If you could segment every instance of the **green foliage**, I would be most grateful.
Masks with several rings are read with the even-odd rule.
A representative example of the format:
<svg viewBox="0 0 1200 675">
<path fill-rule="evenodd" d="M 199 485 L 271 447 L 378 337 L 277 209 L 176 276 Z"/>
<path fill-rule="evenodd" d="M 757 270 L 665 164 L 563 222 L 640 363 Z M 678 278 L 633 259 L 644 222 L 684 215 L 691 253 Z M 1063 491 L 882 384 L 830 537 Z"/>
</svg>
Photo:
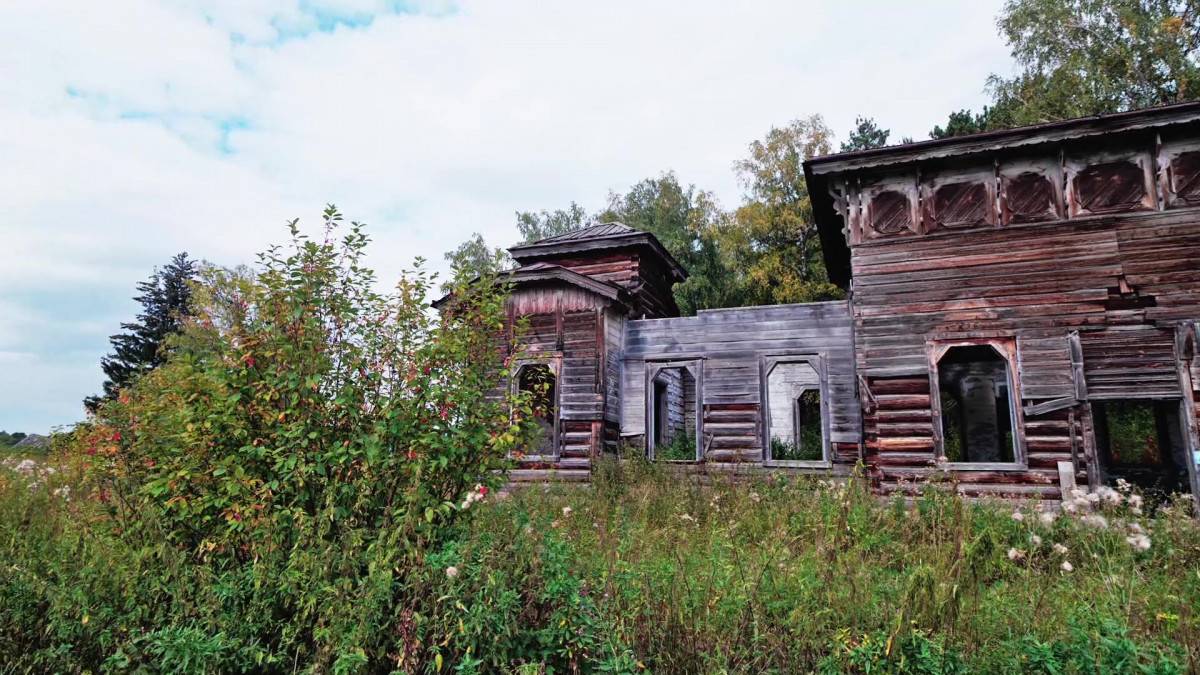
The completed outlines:
<svg viewBox="0 0 1200 675">
<path fill-rule="evenodd" d="M 980 132 L 988 129 L 991 109 L 985 107 L 982 113 L 976 114 L 969 110 L 964 109 L 950 113 L 946 126 L 935 125 L 928 136 L 932 139 L 940 139 Z"/>
<path fill-rule="evenodd" d="M 1193 0 L 1008 0 L 997 22 L 1021 71 L 1012 78 L 993 76 L 988 83 L 995 98 L 988 126 L 1008 127 L 1190 100 L 1200 96 L 1200 63 L 1196 60 L 1200 39 L 1200 14 Z"/>
<path fill-rule="evenodd" d="M 722 211 L 713 194 L 689 185 L 685 187 L 672 172 L 667 173 L 638 182 L 625 194 L 610 194 L 607 208 L 597 216 L 597 220 L 621 222 L 631 227 L 653 233 L 689 273 L 689 279 L 674 287 L 674 295 L 683 315 L 690 315 L 701 309 L 745 304 L 736 292 L 733 273 L 722 256 L 719 247 L 718 236 L 726 221 L 726 214 Z"/>
<path fill-rule="evenodd" d="M 500 479 L 509 452 L 525 444 L 533 428 L 526 398 L 494 400 L 496 377 L 508 375 L 503 342 L 504 289 L 488 283 L 456 286 L 455 301 L 439 318 L 427 311 L 431 279 L 419 269 L 405 274 L 393 292 L 377 293 L 373 273 L 362 264 L 368 239 L 359 223 L 343 226 L 338 211 L 328 208 L 321 237 L 309 238 L 293 222 L 290 243 L 262 254 L 256 276 L 211 273 L 197 303 L 200 312 L 173 341 L 167 361 L 100 408 L 95 423 L 78 426 L 61 452 L 84 473 L 72 493 L 83 508 L 90 505 L 98 526 L 74 534 L 79 542 L 101 541 L 115 559 L 70 563 L 62 573 L 78 576 L 68 592 L 81 594 L 70 630 L 59 643 L 29 632 L 31 663 L 54 663 L 57 671 L 99 666 L 133 670 L 155 662 L 185 663 L 184 670 L 280 670 L 302 662 L 309 670 L 341 672 L 422 668 L 433 656 L 419 624 L 405 612 L 420 612 L 433 601 L 421 580 L 426 555 L 453 538 L 472 508 Z M 48 544 L 59 561 L 72 538 L 55 537 Z M 69 655 L 53 652 L 61 644 L 75 644 Z"/>
<path fill-rule="evenodd" d="M 890 130 L 880 128 L 873 118 L 855 117 L 855 127 L 849 134 L 847 140 L 842 142 L 840 146 L 840 151 L 844 152 L 877 148 L 886 146 L 890 135 Z"/>
<path fill-rule="evenodd" d="M 521 243 L 530 243 L 583 228 L 588 224 L 588 217 L 585 208 L 572 201 L 567 209 L 557 209 L 553 211 L 543 210 L 539 212 L 516 212 L 516 225 L 521 238 Z"/>
<path fill-rule="evenodd" d="M 142 305 L 142 310 L 135 321 L 121 324 L 123 332 L 109 337 L 114 352 L 101 360 L 101 367 L 107 378 L 103 385 L 103 394 L 86 398 L 83 405 L 92 413 L 105 401 L 114 399 L 121 388 L 128 386 L 144 373 L 163 364 L 168 356 L 162 351 L 167 338 L 179 332 L 191 312 L 192 284 L 197 275 L 196 263 L 184 253 L 179 253 L 161 270 L 156 269 L 147 281 L 140 282 L 137 287 L 140 294 L 133 299 Z"/>
<path fill-rule="evenodd" d="M 696 437 L 693 433 L 676 433 L 667 443 L 655 446 L 654 455 L 656 459 L 664 461 L 696 461 L 697 456 Z"/>
<path fill-rule="evenodd" d="M 556 486 L 516 491 L 506 500 L 476 502 L 453 527 L 408 562 L 342 539 L 354 556 L 341 556 L 315 539 L 232 566 L 163 541 L 149 542 L 129 535 L 104 502 L 86 498 L 90 477 L 76 470 L 83 457 L 59 456 L 63 470 L 37 480 L 0 470 L 0 660 L 14 672 L 142 671 L 197 672 L 631 672 L 1062 673 L 1183 673 L 1200 657 L 1200 576 L 1200 528 L 1184 501 L 1137 521 L 1154 539 L 1148 551 L 1126 541 L 1132 511 L 1106 505 L 1107 528 L 1065 514 L 1044 523 L 1027 506 L 1019 522 L 1011 504 L 972 502 L 933 489 L 912 502 L 879 500 L 859 477 L 842 482 L 782 476 L 732 483 L 710 475 L 705 485 L 681 477 L 671 467 L 639 460 L 600 463 L 590 489 Z"/>
<path fill-rule="evenodd" d="M 14 432 L 10 433 L 5 431 L 0 430 L 0 448 L 12 446 L 24 439 L 28 435 L 23 432 Z"/>
<path fill-rule="evenodd" d="M 735 165 L 748 196 L 747 202 L 736 211 L 733 226 L 723 231 L 722 246 L 730 257 L 729 268 L 739 270 L 742 304 L 770 304 L 828 300 L 843 297 L 842 291 L 828 281 L 802 166 L 807 159 L 830 152 L 832 134 L 819 114 L 805 119 L 798 119 L 781 128 L 772 128 L 764 139 L 750 143 L 750 156 Z"/>
<path fill-rule="evenodd" d="M 471 237 L 462 243 L 455 249 L 444 254 L 444 259 L 450 264 L 452 277 L 442 284 L 441 289 L 444 293 L 452 292 L 457 278 L 486 277 L 492 276 L 512 266 L 512 261 L 505 249 L 497 247 L 490 247 L 479 233 L 473 233 Z"/>
</svg>

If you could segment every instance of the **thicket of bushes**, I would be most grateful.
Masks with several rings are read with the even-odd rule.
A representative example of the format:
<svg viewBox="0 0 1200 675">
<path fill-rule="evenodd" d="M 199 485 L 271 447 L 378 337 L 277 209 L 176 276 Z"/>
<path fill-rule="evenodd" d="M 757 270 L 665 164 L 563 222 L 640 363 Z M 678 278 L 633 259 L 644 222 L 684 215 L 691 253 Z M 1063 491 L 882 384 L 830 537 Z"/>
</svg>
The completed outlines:
<svg viewBox="0 0 1200 675">
<path fill-rule="evenodd" d="M 421 273 L 407 274 L 394 294 L 378 295 L 361 260 L 366 240 L 357 225 L 338 236 L 338 213 L 329 211 L 324 236 L 310 241 L 294 230 L 291 248 L 268 251 L 255 278 L 209 271 L 198 295 L 199 317 L 171 344 L 171 358 L 58 443 L 49 463 L 0 467 L 0 672 L 541 672 L 1176 673 L 1196 670 L 1200 645 L 1200 530 L 1184 505 L 1145 516 L 1135 494 L 1114 491 L 1074 497 L 1060 516 L 932 493 L 912 504 L 879 501 L 859 479 L 840 484 L 777 475 L 739 484 L 700 485 L 643 461 L 601 463 L 591 487 L 532 487 L 503 498 L 495 492 L 508 451 L 528 441 L 535 428 L 528 401 L 497 396 L 494 379 L 508 367 L 495 341 L 502 335 L 503 294 L 490 286 L 459 287 L 451 313 L 435 321 L 426 310 L 428 282 Z"/>
</svg>

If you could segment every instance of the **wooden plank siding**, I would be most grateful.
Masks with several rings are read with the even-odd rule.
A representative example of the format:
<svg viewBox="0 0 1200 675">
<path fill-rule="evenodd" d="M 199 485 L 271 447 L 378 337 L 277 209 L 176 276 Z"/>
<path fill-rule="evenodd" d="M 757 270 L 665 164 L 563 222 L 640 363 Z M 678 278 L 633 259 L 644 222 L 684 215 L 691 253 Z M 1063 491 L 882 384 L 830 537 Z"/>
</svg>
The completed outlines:
<svg viewBox="0 0 1200 675">
<path fill-rule="evenodd" d="M 632 437 L 645 435 L 645 377 L 647 361 L 703 360 L 702 413 L 707 451 L 705 462 L 759 463 L 763 461 L 760 360 L 767 356 L 800 355 L 822 355 L 828 376 L 827 393 L 829 403 L 832 453 L 836 464 L 853 464 L 857 459 L 861 428 L 855 384 L 850 314 L 845 301 L 702 311 L 693 317 L 627 321 L 625 333 L 621 390 L 621 434 Z"/>
</svg>

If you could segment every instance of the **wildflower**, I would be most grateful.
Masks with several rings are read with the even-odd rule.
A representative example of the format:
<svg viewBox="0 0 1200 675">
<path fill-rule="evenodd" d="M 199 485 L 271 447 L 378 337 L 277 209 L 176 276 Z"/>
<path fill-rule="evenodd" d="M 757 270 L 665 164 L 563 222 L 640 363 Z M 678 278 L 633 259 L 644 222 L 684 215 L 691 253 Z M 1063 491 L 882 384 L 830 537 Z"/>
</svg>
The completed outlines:
<svg viewBox="0 0 1200 675">
<path fill-rule="evenodd" d="M 1072 572 L 1074 568 L 1072 564 L 1068 561 L 1064 560 L 1059 567 L 1065 572 Z"/>
<path fill-rule="evenodd" d="M 459 575 L 459 569 L 455 566 L 450 566 L 446 568 L 445 573 L 447 577 L 452 579 L 455 578 Z"/>
<path fill-rule="evenodd" d="M 1099 499 L 1113 505 L 1119 505 L 1124 499 L 1121 493 L 1107 486 L 1100 486 L 1096 493 Z"/>
<path fill-rule="evenodd" d="M 59 497 L 65 500 L 69 500 L 70 492 L 70 486 L 63 486 L 53 490 L 52 494 L 56 497 Z"/>
<path fill-rule="evenodd" d="M 1117 490 L 1123 493 L 1130 493 L 1132 486 L 1128 481 L 1123 478 L 1118 478 L 1116 482 L 1117 486 Z"/>
<path fill-rule="evenodd" d="M 1087 525 L 1101 529 L 1106 529 L 1108 526 L 1108 521 L 1103 515 L 1097 514 L 1091 514 L 1081 518 L 1081 522 Z"/>
<path fill-rule="evenodd" d="M 37 463 L 31 459 L 24 459 L 16 465 L 15 469 L 16 471 L 27 475 L 33 472 L 37 468 Z"/>
<path fill-rule="evenodd" d="M 752 501 L 758 504 L 761 500 L 761 496 L 756 492 L 752 492 L 749 496 Z"/>
<path fill-rule="evenodd" d="M 564 506 L 562 509 L 562 513 L 564 517 L 569 517 L 573 511 L 572 507 L 568 506 Z"/>
<path fill-rule="evenodd" d="M 694 518 L 689 514 L 680 514 L 680 519 L 689 522 L 695 522 L 695 518 Z"/>
<path fill-rule="evenodd" d="M 1077 504 L 1073 501 L 1068 501 L 1062 503 L 1061 507 L 1063 511 L 1069 514 L 1074 514 L 1078 509 Z"/>
<path fill-rule="evenodd" d="M 1128 502 L 1133 509 L 1138 510 L 1142 507 L 1143 503 L 1143 498 L 1141 495 L 1133 494 L 1128 496 Z"/>
<path fill-rule="evenodd" d="M 1088 493 L 1085 498 L 1087 502 L 1093 504 L 1097 504 L 1101 500 L 1101 496 L 1097 491 L 1092 493 Z"/>
<path fill-rule="evenodd" d="M 1007 557 L 1011 560 L 1016 561 L 1022 559 L 1025 555 L 1023 551 L 1015 548 L 1010 548 L 1007 553 Z"/>
<path fill-rule="evenodd" d="M 1041 524 L 1045 526 L 1049 526 L 1053 524 L 1056 519 L 1056 514 L 1050 511 L 1043 511 L 1039 513 L 1039 520 Z"/>
<path fill-rule="evenodd" d="M 1126 540 L 1135 550 L 1142 551 L 1148 550 L 1151 545 L 1151 540 L 1146 534 L 1133 534 L 1126 538 Z"/>
<path fill-rule="evenodd" d="M 1031 544 L 1035 547 L 1042 545 L 1042 538 L 1035 534 L 1030 537 Z"/>
<path fill-rule="evenodd" d="M 1132 533 L 1139 534 L 1145 534 L 1145 530 L 1140 524 L 1136 522 L 1131 522 L 1128 527 Z"/>
<path fill-rule="evenodd" d="M 1056 554 L 1061 555 L 1065 555 L 1070 551 L 1067 547 L 1060 543 L 1055 543 L 1052 548 Z"/>
<path fill-rule="evenodd" d="M 1023 513 L 1018 510 L 1012 513 L 1011 517 L 1014 521 L 1021 522 L 1025 519 Z"/>
</svg>

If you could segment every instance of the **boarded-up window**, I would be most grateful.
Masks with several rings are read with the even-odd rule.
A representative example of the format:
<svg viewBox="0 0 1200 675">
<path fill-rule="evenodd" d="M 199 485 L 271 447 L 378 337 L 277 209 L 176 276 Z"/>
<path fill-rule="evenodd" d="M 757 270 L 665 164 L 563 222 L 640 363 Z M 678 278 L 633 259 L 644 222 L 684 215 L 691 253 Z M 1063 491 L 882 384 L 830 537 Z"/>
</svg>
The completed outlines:
<svg viewBox="0 0 1200 675">
<path fill-rule="evenodd" d="M 1042 173 L 1034 171 L 1026 171 L 1013 176 L 1004 176 L 1003 185 L 1006 223 L 1028 223 L 1052 220 L 1058 217 L 1054 187 L 1050 179 Z"/>
<path fill-rule="evenodd" d="M 781 361 L 770 363 L 766 371 L 765 401 L 767 436 L 766 460 L 774 462 L 823 462 L 827 460 L 823 418 L 824 403 L 822 399 L 821 377 L 810 361 Z"/>
<path fill-rule="evenodd" d="M 975 463 L 1012 463 L 1017 461 L 1016 442 L 1014 431 L 1014 409 L 1008 361 L 990 345 L 951 346 L 937 362 L 937 373 L 942 444 L 942 455 L 947 462 Z"/>
<path fill-rule="evenodd" d="M 1144 170 L 1134 161 L 1122 160 L 1089 165 L 1074 177 L 1074 187 L 1078 208 L 1089 213 L 1106 213 L 1127 211 L 1142 208 L 1146 192 L 1146 178 Z"/>
<path fill-rule="evenodd" d="M 1186 205 L 1193 205 L 1200 204 L 1200 151 L 1185 151 L 1173 156 L 1170 162 L 1171 180 L 1171 189 L 1174 196 L 1174 202 L 1179 202 Z"/>
<path fill-rule="evenodd" d="M 946 183 L 935 188 L 928 205 L 928 221 L 940 228 L 963 229 L 988 224 L 991 220 L 992 206 L 988 189 L 983 182 L 964 182 Z"/>
<path fill-rule="evenodd" d="M 1188 490 L 1187 455 L 1180 415 L 1180 402 L 1176 400 L 1143 400 L 1114 400 L 1093 402 L 1094 425 L 1104 481 L 1111 484 L 1122 478 L 1146 491 L 1164 495 Z"/>
<path fill-rule="evenodd" d="M 549 366 L 542 364 L 532 364 L 521 367 L 517 379 L 517 389 L 526 396 L 533 416 L 539 428 L 538 436 L 534 443 L 534 452 L 540 455 L 549 456 L 557 454 L 556 439 L 557 415 L 557 380 Z"/>
<path fill-rule="evenodd" d="M 885 190 L 876 194 L 870 202 L 869 213 L 869 225 L 877 234 L 886 235 L 896 234 L 912 228 L 912 210 L 909 196 L 903 192 L 895 190 Z"/>
</svg>

